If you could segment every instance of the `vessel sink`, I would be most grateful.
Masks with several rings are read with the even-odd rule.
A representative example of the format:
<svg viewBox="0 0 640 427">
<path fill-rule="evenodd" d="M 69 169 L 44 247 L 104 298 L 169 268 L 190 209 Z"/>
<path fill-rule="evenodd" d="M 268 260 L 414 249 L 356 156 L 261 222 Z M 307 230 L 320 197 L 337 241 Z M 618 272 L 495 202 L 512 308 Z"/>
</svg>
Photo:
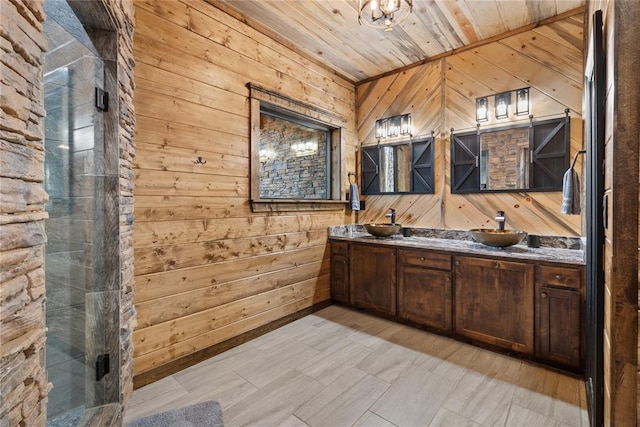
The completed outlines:
<svg viewBox="0 0 640 427">
<path fill-rule="evenodd" d="M 374 236 L 379 237 L 387 237 L 391 236 L 396 233 L 400 230 L 401 226 L 400 224 L 393 224 L 387 223 L 389 224 L 379 223 L 368 223 L 364 224 L 365 230 Z"/>
<path fill-rule="evenodd" d="M 517 230 L 484 229 L 471 229 L 469 231 L 474 241 L 493 247 L 506 247 L 518 244 L 526 237 L 527 233 L 523 231 Z"/>
</svg>

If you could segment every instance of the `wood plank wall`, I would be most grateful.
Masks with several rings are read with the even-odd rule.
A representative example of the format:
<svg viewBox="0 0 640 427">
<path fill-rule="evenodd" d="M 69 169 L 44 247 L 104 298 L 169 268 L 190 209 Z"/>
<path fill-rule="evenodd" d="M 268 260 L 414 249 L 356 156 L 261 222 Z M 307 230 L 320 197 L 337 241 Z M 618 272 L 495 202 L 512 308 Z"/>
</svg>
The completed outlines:
<svg viewBox="0 0 640 427">
<path fill-rule="evenodd" d="M 640 53 L 636 28 L 640 13 L 637 4 L 610 0 L 598 0 L 589 3 L 589 27 L 593 26 L 590 16 L 597 9 L 603 10 L 604 32 L 604 44 L 606 59 L 605 144 L 605 192 L 608 203 L 608 219 L 605 231 L 604 258 L 605 275 L 604 292 L 604 422 L 604 426 L 636 426 L 640 418 L 640 406 L 639 395 L 640 381 L 639 360 L 640 356 L 638 318 L 638 289 L 640 285 L 638 274 L 638 250 L 640 246 L 638 200 L 639 192 L 640 100 L 640 79 L 637 71 L 640 64 Z"/>
<path fill-rule="evenodd" d="M 495 226 L 494 218 L 498 210 L 505 210 L 507 219 L 507 227 L 525 230 L 530 233 L 550 235 L 581 235 L 581 219 L 579 215 L 569 216 L 560 213 L 562 192 L 533 192 L 460 195 L 451 194 L 449 184 L 449 143 L 450 127 L 460 131 L 475 129 L 475 97 L 483 96 L 530 86 L 532 111 L 535 120 L 561 116 L 566 108 L 570 109 L 571 123 L 571 153 L 583 147 L 582 99 L 583 85 L 583 13 L 579 13 L 529 31 L 517 33 L 497 41 L 464 51 L 358 85 L 356 93 L 358 140 L 361 145 L 377 144 L 374 138 L 375 119 L 405 113 L 412 113 L 415 136 L 429 135 L 435 130 L 436 142 L 436 190 L 434 195 L 391 195 L 362 197 L 366 200 L 366 210 L 358 213 L 357 221 L 362 223 L 382 220 L 388 208 L 396 208 L 398 223 L 419 227 L 439 227 L 453 229 L 464 229 Z M 510 120 L 497 122 L 493 120 L 482 127 L 510 124 Z"/>
<path fill-rule="evenodd" d="M 280 45 L 204 1 L 161 1 L 141 0 L 135 2 L 137 23 L 134 43 L 136 92 L 135 226 L 135 305 L 139 321 L 134 337 L 136 376 L 321 302 L 329 298 L 329 275 L 327 246 L 327 226 L 351 222 L 351 215 L 342 208 L 337 211 L 253 214 L 249 204 L 249 109 L 247 81 L 341 116 L 346 122 L 346 164 L 355 166 L 355 92 L 354 85 Z M 193 163 L 200 156 L 207 164 Z M 349 187 L 345 175 L 342 188 Z"/>
</svg>

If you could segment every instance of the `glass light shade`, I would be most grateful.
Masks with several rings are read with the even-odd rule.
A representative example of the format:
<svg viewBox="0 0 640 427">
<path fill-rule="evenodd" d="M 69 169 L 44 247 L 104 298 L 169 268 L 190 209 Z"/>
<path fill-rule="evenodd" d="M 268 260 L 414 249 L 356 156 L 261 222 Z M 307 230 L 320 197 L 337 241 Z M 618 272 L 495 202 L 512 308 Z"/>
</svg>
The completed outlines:
<svg viewBox="0 0 640 427">
<path fill-rule="evenodd" d="M 386 138 L 386 131 L 385 127 L 386 123 L 386 120 L 382 119 L 378 119 L 380 120 L 376 120 L 376 130 L 375 134 L 377 139 L 384 138 Z"/>
<path fill-rule="evenodd" d="M 388 135 L 386 136 L 391 137 L 396 137 L 399 135 L 400 131 L 400 125 L 401 123 L 400 116 L 394 116 L 389 119 Z"/>
<path fill-rule="evenodd" d="M 530 110 L 529 93 L 529 88 L 524 88 L 516 90 L 516 115 L 528 115 Z"/>
<path fill-rule="evenodd" d="M 486 97 L 476 98 L 476 120 L 479 122 L 488 120 L 488 100 Z"/>
<path fill-rule="evenodd" d="M 509 114 L 510 100 L 511 99 L 510 92 L 504 92 L 506 93 L 496 94 L 495 97 L 495 118 L 500 119 L 508 118 Z"/>
<path fill-rule="evenodd" d="M 409 114 L 403 114 L 400 118 L 400 134 L 403 135 L 407 135 L 412 133 L 411 119 L 411 115 Z"/>
</svg>

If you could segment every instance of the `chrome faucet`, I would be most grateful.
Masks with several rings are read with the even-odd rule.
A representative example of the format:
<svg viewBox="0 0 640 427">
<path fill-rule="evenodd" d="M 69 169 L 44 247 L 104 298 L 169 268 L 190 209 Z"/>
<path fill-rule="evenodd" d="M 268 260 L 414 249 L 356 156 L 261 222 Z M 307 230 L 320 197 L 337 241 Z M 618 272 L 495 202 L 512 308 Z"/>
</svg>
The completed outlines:
<svg viewBox="0 0 640 427">
<path fill-rule="evenodd" d="M 495 219 L 497 221 L 498 225 L 498 229 L 502 231 L 505 229 L 505 222 L 506 220 L 504 211 L 498 211 L 498 213 Z"/>
<path fill-rule="evenodd" d="M 391 224 L 394 225 L 395 225 L 396 221 L 396 213 L 395 209 L 389 208 L 391 209 L 388 209 L 391 211 L 384 216 L 390 218 Z"/>
</svg>

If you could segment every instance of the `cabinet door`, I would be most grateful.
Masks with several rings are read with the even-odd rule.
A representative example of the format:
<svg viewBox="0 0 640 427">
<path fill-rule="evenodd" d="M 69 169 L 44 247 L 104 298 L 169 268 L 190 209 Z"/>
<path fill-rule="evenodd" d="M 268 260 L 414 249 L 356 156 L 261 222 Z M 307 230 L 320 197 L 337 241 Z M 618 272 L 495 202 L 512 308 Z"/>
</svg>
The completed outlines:
<svg viewBox="0 0 640 427">
<path fill-rule="evenodd" d="M 348 303 L 349 299 L 348 291 L 349 283 L 349 266 L 348 257 L 344 255 L 331 253 L 331 258 L 331 298 L 337 302 Z"/>
<path fill-rule="evenodd" d="M 401 265 L 398 269 L 398 315 L 402 318 L 427 326 L 447 331 L 451 331 L 452 321 L 451 276 L 450 272 L 406 265 Z"/>
<path fill-rule="evenodd" d="M 396 313 L 396 250 L 392 248 L 353 243 L 350 247 L 350 268 L 349 275 L 350 282 L 349 293 L 351 304 L 355 306 L 393 315 Z"/>
<path fill-rule="evenodd" d="M 569 366 L 580 367 L 581 325 L 581 299 L 579 290 L 560 289 L 544 286 L 538 286 L 537 299 L 537 355 L 542 358 Z"/>
<path fill-rule="evenodd" d="M 455 326 L 456 332 L 467 337 L 524 353 L 533 354 L 534 350 L 534 266 L 530 264 L 465 257 L 456 257 L 455 289 L 456 299 L 456 307 Z"/>
</svg>

